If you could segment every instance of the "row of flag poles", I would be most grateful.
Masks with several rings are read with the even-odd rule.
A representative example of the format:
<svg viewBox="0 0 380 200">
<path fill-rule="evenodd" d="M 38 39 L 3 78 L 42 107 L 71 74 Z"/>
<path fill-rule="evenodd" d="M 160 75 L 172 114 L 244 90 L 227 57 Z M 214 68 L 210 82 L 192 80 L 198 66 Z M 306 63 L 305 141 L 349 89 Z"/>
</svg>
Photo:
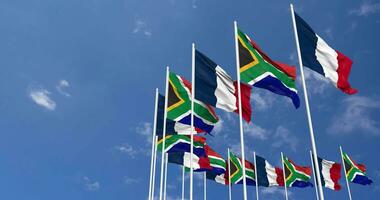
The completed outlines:
<svg viewBox="0 0 380 200">
<path fill-rule="evenodd" d="M 254 41 L 247 35 L 239 29 L 235 20 L 234 25 L 237 81 L 233 80 L 223 68 L 195 48 L 195 44 L 192 44 L 192 71 L 191 82 L 172 72 L 167 67 L 166 72 L 165 96 L 159 94 L 156 88 L 155 107 L 152 141 L 152 150 L 149 187 L 149 199 L 154 200 L 157 151 L 161 151 L 161 156 L 159 200 L 166 200 L 166 192 L 167 168 L 168 163 L 174 163 L 182 165 L 182 199 L 184 199 L 185 185 L 184 179 L 186 169 L 190 173 L 189 194 L 189 199 L 193 200 L 193 172 L 204 171 L 204 199 L 206 199 L 206 178 L 213 179 L 218 182 L 229 186 L 229 197 L 231 200 L 231 184 L 243 184 L 243 199 L 247 200 L 247 185 L 256 185 L 256 198 L 259 199 L 257 186 L 284 186 L 287 200 L 287 187 L 305 187 L 310 185 L 308 181 L 311 176 L 311 167 L 299 167 L 291 160 L 281 154 L 283 169 L 273 167 L 264 159 L 254 154 L 254 165 L 246 160 L 244 141 L 243 118 L 248 124 L 251 120 L 250 92 L 252 86 L 269 90 L 275 94 L 290 97 L 296 109 L 301 105 L 295 85 L 296 73 L 295 67 L 274 61 L 262 51 Z M 354 94 L 358 92 L 350 86 L 348 79 L 352 63 L 350 59 L 338 51 L 331 48 L 322 38 L 318 36 L 306 22 L 294 12 L 293 5 L 290 5 L 300 70 L 311 143 L 311 158 L 317 196 L 319 200 L 324 200 L 323 186 L 330 188 L 335 185 L 336 177 L 328 179 L 326 174 L 332 170 L 336 172 L 337 163 L 318 158 L 303 68 L 305 66 L 322 75 L 344 92 L 348 94 Z M 215 112 L 214 107 L 229 112 L 236 112 L 239 116 L 239 124 L 241 148 L 241 158 L 237 157 L 228 150 L 228 158 L 227 162 L 206 144 L 206 139 L 195 134 L 200 133 L 210 133 L 219 119 Z M 348 181 L 367 184 L 371 182 L 365 175 L 365 167 L 357 163 L 341 150 L 342 163 L 345 170 L 347 186 L 351 198 Z M 263 170 L 259 170 L 259 166 L 264 166 Z M 260 180 L 259 177 L 268 177 Z"/>
</svg>

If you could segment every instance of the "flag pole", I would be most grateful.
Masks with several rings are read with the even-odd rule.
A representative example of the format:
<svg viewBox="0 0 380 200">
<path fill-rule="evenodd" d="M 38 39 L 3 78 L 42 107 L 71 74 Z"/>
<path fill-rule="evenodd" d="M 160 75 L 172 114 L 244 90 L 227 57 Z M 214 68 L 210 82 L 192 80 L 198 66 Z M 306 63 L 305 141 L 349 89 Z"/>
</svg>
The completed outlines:
<svg viewBox="0 0 380 200">
<path fill-rule="evenodd" d="M 227 159 L 228 167 L 228 176 L 229 192 L 229 200 L 232 200 L 231 180 L 230 175 L 231 174 L 230 171 L 231 173 L 230 166 L 230 151 L 228 147 L 228 161 Z"/>
<path fill-rule="evenodd" d="M 207 179 L 206 175 L 206 172 L 204 172 L 204 200 L 207 200 L 207 189 L 206 182 L 207 184 L 206 177 Z"/>
<path fill-rule="evenodd" d="M 152 137 L 151 160 L 150 171 L 149 188 L 149 195 L 148 199 L 151 199 L 152 193 L 152 189 L 153 169 L 153 162 L 155 162 L 154 157 L 155 142 L 156 128 L 157 113 L 158 101 L 158 88 L 156 88 L 155 93 L 155 100 L 154 117 L 153 128 Z"/>
<path fill-rule="evenodd" d="M 257 169 L 256 165 L 257 167 L 256 158 L 256 153 L 255 151 L 253 152 L 254 158 L 254 163 L 255 175 L 256 189 L 256 200 L 259 200 L 258 183 Z"/>
<path fill-rule="evenodd" d="M 346 181 L 347 188 L 349 197 L 349 200 L 353 200 L 352 199 L 350 188 L 348 179 L 346 174 L 346 170 L 345 161 L 344 161 L 342 148 L 340 145 L 339 149 L 340 147 L 340 151 L 342 162 L 343 167 L 344 171 L 344 174 Z"/>
<path fill-rule="evenodd" d="M 194 108 L 195 90 L 195 45 L 196 44 L 192 43 L 192 80 L 191 85 L 192 83 L 191 102 L 191 139 L 190 158 L 190 200 L 193 200 L 193 151 L 194 139 L 193 135 L 194 127 Z"/>
<path fill-rule="evenodd" d="M 151 200 L 155 199 L 154 198 L 155 188 L 155 183 L 156 169 L 157 153 L 157 145 L 158 137 L 156 134 L 154 141 L 155 145 L 154 146 L 154 156 L 153 171 L 152 183 L 152 187 Z"/>
<path fill-rule="evenodd" d="M 283 170 L 284 184 L 285 192 L 285 196 L 286 200 L 288 200 L 288 196 L 286 182 L 286 177 L 285 168 L 284 159 L 283 159 L 284 157 L 282 151 L 281 153 L 281 157 Z"/>
<path fill-rule="evenodd" d="M 302 83 L 305 103 L 308 122 L 309 129 L 313 155 L 314 165 L 318 167 L 317 152 L 314 135 L 312 121 L 311 116 L 307 91 L 304 75 L 303 66 L 300 48 L 296 24 L 294 11 L 293 4 L 290 4 L 292 19 L 295 38 L 297 50 L 298 57 Z M 316 170 L 317 181 L 318 185 L 319 192 L 319 196 L 321 200 L 324 200 L 323 190 L 322 187 L 320 174 L 319 170 Z"/>
<path fill-rule="evenodd" d="M 238 22 L 234 21 L 235 42 L 235 47 L 236 63 L 238 92 L 239 110 L 239 119 L 240 135 L 241 149 L 242 163 L 243 183 L 243 194 L 244 200 L 247 200 L 247 195 L 246 178 L 245 159 L 244 137 L 243 129 L 242 112 L 241 90 L 240 81 L 240 64 L 238 48 L 238 38 L 237 27 L 237 23 Z"/>
<path fill-rule="evenodd" d="M 318 169 L 314 167 L 312 152 L 310 149 L 309 153 L 310 151 L 310 157 L 312 166 L 314 182 L 315 186 L 315 189 L 317 200 L 319 200 L 319 196 L 318 191 L 317 184 L 315 171 L 320 169 L 319 168 L 318 166 Z"/>
<path fill-rule="evenodd" d="M 165 171 L 164 186 L 164 192 L 163 196 L 164 195 L 163 199 L 166 200 L 166 196 L 167 180 L 167 176 L 168 160 L 168 153 L 165 153 Z"/>
<path fill-rule="evenodd" d="M 162 146 L 161 163 L 160 182 L 160 189 L 159 200 L 162 200 L 163 186 L 164 171 L 164 167 L 165 159 L 164 161 L 165 150 L 166 132 L 166 127 L 167 111 L 168 99 L 169 81 L 169 66 L 167 66 L 166 70 L 166 74 L 165 93 L 165 104 L 164 111 L 163 130 L 163 135 L 162 140 L 163 138 Z"/>
<path fill-rule="evenodd" d="M 184 200 L 184 196 L 185 188 L 184 189 L 185 181 L 185 166 L 182 166 L 182 200 Z"/>
</svg>

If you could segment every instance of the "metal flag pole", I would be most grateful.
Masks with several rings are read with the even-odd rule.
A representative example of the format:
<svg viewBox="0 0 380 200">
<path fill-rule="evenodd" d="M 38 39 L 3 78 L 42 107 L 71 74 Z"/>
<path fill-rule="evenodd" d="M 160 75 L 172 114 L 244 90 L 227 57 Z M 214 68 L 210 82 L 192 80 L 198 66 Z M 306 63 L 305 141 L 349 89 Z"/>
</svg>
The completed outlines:
<svg viewBox="0 0 380 200">
<path fill-rule="evenodd" d="M 320 169 L 319 168 L 318 166 L 318 169 L 314 167 L 313 158 L 312 152 L 310 149 L 310 157 L 312 166 L 314 182 L 315 185 L 315 189 L 317 200 L 319 200 L 319 196 L 318 191 L 317 184 L 315 171 Z"/>
<path fill-rule="evenodd" d="M 152 189 L 153 169 L 154 161 L 155 163 L 154 156 L 155 143 L 156 127 L 157 114 L 158 100 L 158 88 L 156 88 L 155 93 L 155 102 L 154 115 L 153 130 L 152 135 L 151 160 L 150 171 L 149 188 L 149 195 L 148 199 L 151 199 L 152 195 Z"/>
<path fill-rule="evenodd" d="M 346 180 L 347 190 L 348 190 L 349 200 L 353 200 L 352 199 L 350 188 L 349 183 L 347 176 L 346 171 L 345 161 L 344 161 L 342 148 L 340 145 L 340 151 L 342 162 L 343 167 L 344 171 L 344 175 Z"/>
<path fill-rule="evenodd" d="M 239 110 L 239 121 L 240 133 L 241 151 L 242 161 L 243 185 L 243 194 L 244 200 L 247 200 L 247 193 L 246 178 L 245 159 L 244 137 L 243 129 L 242 110 L 241 92 L 240 79 L 240 62 L 239 58 L 238 41 L 237 23 L 238 22 L 234 21 L 235 42 L 235 47 L 236 63 L 238 90 Z"/>
<path fill-rule="evenodd" d="M 160 189 L 159 200 L 162 200 L 163 188 L 164 171 L 164 167 L 165 159 L 164 161 L 165 150 L 166 132 L 166 127 L 167 111 L 168 99 L 169 81 L 169 66 L 167 66 L 166 70 L 166 74 L 165 93 L 165 101 L 163 127 L 163 134 L 162 141 L 163 139 L 162 146 L 161 163 L 160 182 Z"/>
<path fill-rule="evenodd" d="M 154 141 L 155 145 L 154 146 L 154 156 L 153 171 L 152 183 L 152 187 L 151 200 L 155 199 L 154 198 L 155 188 L 155 183 L 156 169 L 157 153 L 157 145 L 158 137 L 156 134 Z"/>
<path fill-rule="evenodd" d="M 285 196 L 286 200 L 288 200 L 288 196 L 286 182 L 286 177 L 285 168 L 284 159 L 283 159 L 284 157 L 282 152 L 281 151 L 281 156 L 283 171 L 284 182 Z"/>
<path fill-rule="evenodd" d="M 257 167 L 256 158 L 256 153 L 255 151 L 253 152 L 254 158 L 254 164 L 255 174 L 256 190 L 256 200 L 259 200 L 259 193 L 258 188 L 259 190 L 258 183 L 257 169 L 256 165 Z"/>
<path fill-rule="evenodd" d="M 168 153 L 165 153 L 165 170 L 164 185 L 163 199 L 166 200 L 166 196 L 167 182 L 167 176 L 168 160 Z"/>
<path fill-rule="evenodd" d="M 182 166 L 182 193 L 181 197 L 183 197 L 180 199 L 184 200 L 185 186 L 184 188 L 185 182 L 185 166 Z"/>
<path fill-rule="evenodd" d="M 227 159 L 228 167 L 228 178 L 229 194 L 229 200 L 232 200 L 231 180 L 230 176 L 231 172 L 230 167 L 230 151 L 228 147 L 228 161 Z"/>
<path fill-rule="evenodd" d="M 193 135 L 194 129 L 194 109 L 195 91 L 195 45 L 196 44 L 192 43 L 192 82 L 191 103 L 191 139 L 190 158 L 190 200 L 193 200 L 193 151 L 194 139 Z"/>
<path fill-rule="evenodd" d="M 204 200 L 207 200 L 207 186 L 206 185 L 207 181 L 206 178 L 207 180 L 206 173 L 207 172 L 204 172 Z"/>
<path fill-rule="evenodd" d="M 313 157 L 315 167 L 316 166 L 318 166 L 317 153 L 317 152 L 314 135 L 312 122 L 310 110 L 309 105 L 308 97 L 305 80 L 304 75 L 303 66 L 300 48 L 295 18 L 294 9 L 292 4 L 290 4 L 292 19 L 295 38 L 297 50 L 298 57 L 302 83 L 305 103 L 307 116 L 310 135 L 312 147 Z M 319 169 L 316 171 L 318 186 L 319 192 L 319 196 L 321 200 L 324 200 L 324 198 Z"/>
</svg>

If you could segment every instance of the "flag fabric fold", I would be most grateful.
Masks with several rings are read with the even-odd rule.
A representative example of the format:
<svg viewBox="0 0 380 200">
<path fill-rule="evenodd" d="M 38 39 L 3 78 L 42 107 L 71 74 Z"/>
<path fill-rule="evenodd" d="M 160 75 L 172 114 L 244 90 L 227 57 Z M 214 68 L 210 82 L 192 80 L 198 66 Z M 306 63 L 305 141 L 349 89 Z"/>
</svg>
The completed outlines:
<svg viewBox="0 0 380 200">
<path fill-rule="evenodd" d="M 285 96 L 289 97 L 292 101 L 294 106 L 297 108 L 300 106 L 300 101 L 295 85 L 295 67 L 290 66 L 277 62 L 272 61 L 249 37 L 240 30 L 238 30 L 238 45 L 239 51 L 240 71 L 241 81 L 250 85 L 261 88 L 266 89 L 276 94 Z"/>
<path fill-rule="evenodd" d="M 318 161 L 320 174 L 322 183 L 322 187 L 323 186 L 332 190 L 336 190 L 337 191 L 341 189 L 341 185 L 339 184 L 339 180 L 341 177 L 341 165 L 342 164 L 331 161 L 326 160 L 318 157 Z"/>
<path fill-rule="evenodd" d="M 256 156 L 256 165 L 257 175 L 258 185 L 261 186 L 267 187 L 276 186 L 284 186 L 284 182 L 283 171 L 282 169 L 277 167 L 273 167 L 266 159 L 257 155 Z"/>
<path fill-rule="evenodd" d="M 236 184 L 243 184 L 243 169 L 242 160 L 236 156 L 231 152 L 230 153 L 230 160 L 229 162 L 231 166 L 230 167 L 231 174 L 230 175 L 230 179 L 231 183 Z M 255 186 L 255 176 L 254 165 L 248 161 L 246 159 L 245 164 L 245 170 L 246 184 L 248 185 Z"/>
<path fill-rule="evenodd" d="M 332 48 L 317 34 L 313 30 L 297 13 L 294 13 L 297 28 L 297 32 L 300 46 L 303 65 L 309 68 L 325 77 L 337 87 L 345 93 L 349 94 L 353 94 L 357 93 L 357 90 L 351 87 L 348 81 L 351 69 L 352 63 L 351 59 L 340 52 Z"/>
<path fill-rule="evenodd" d="M 191 166 L 191 153 L 189 152 L 176 152 L 172 153 L 168 153 L 168 162 L 171 163 L 181 165 L 185 167 L 190 168 Z M 200 157 L 195 154 L 194 153 L 192 159 L 192 164 L 193 170 L 202 171 L 212 170 L 211 169 L 211 167 L 209 159 L 206 157 Z"/>
<path fill-rule="evenodd" d="M 204 147 L 208 158 L 210 162 L 211 168 L 210 170 L 214 173 L 220 175 L 218 174 L 222 174 L 226 172 L 226 161 L 216 152 L 210 147 L 208 145 L 204 145 L 206 146 Z"/>
<path fill-rule="evenodd" d="M 297 165 L 291 160 L 289 159 L 285 156 L 283 156 L 283 162 L 285 173 L 286 186 L 289 187 L 302 187 L 300 188 L 311 186 L 312 188 L 313 184 L 310 182 L 311 176 L 311 168 L 309 167 L 304 167 Z"/>
<path fill-rule="evenodd" d="M 365 165 L 361 164 L 359 164 L 353 160 L 347 154 L 343 152 L 343 158 L 346 171 L 345 173 L 348 180 L 348 181 L 362 185 L 369 185 L 373 183 L 373 181 L 367 177 L 366 173 L 366 169 Z"/>
<path fill-rule="evenodd" d="M 237 112 L 238 114 L 239 103 L 237 91 L 237 85 L 228 73 L 217 64 L 209 58 L 202 53 L 197 50 L 195 52 L 195 99 L 199 100 L 214 107 L 224 110 L 228 112 Z M 243 118 L 249 123 L 251 119 L 251 115 L 250 96 L 251 88 L 242 86 L 241 91 L 243 99 L 242 100 Z"/>
</svg>

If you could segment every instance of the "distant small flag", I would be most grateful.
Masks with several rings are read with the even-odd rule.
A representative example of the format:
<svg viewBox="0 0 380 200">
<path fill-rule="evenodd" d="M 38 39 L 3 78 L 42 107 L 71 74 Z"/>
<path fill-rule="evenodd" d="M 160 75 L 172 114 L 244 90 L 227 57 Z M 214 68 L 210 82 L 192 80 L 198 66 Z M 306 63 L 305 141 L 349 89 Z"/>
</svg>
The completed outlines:
<svg viewBox="0 0 380 200">
<path fill-rule="evenodd" d="M 184 166 L 185 167 L 190 168 L 191 166 L 191 153 L 189 152 L 175 152 L 173 153 L 168 153 L 168 162 Z M 211 170 L 211 167 L 209 159 L 206 157 L 200 157 L 195 154 L 193 154 L 192 161 L 192 166 L 194 170 L 200 171 L 204 171 Z"/>
<path fill-rule="evenodd" d="M 183 152 L 191 152 L 191 141 L 190 136 L 184 135 L 167 135 L 165 138 L 166 138 L 164 151 L 168 153 Z M 206 157 L 206 153 L 204 147 L 206 139 L 203 137 L 198 136 L 194 136 L 193 149 L 193 153 L 199 157 Z M 160 137 L 157 143 L 157 149 L 158 151 L 162 151 L 163 139 L 162 137 Z"/>
<path fill-rule="evenodd" d="M 284 186 L 284 182 L 283 171 L 282 169 L 277 167 L 273 167 L 268 161 L 261 157 L 257 155 L 256 156 L 256 164 L 258 184 L 260 186 L 268 187 L 275 186 Z"/>
<path fill-rule="evenodd" d="M 191 125 L 191 84 L 185 79 L 173 73 L 169 73 L 169 90 L 168 99 L 167 118 L 184 124 Z M 200 101 L 194 100 L 194 126 L 199 129 L 209 133 L 211 132 L 214 126 L 219 120 L 214 110 L 211 106 L 207 105 Z"/>
<path fill-rule="evenodd" d="M 212 171 L 207 171 L 206 174 L 206 178 L 210 180 L 212 180 L 223 185 L 228 185 L 229 183 L 228 171 L 226 171 L 226 172 L 222 174 L 218 174 Z"/>
<path fill-rule="evenodd" d="M 237 83 L 228 75 L 226 71 L 213 61 L 209 58 L 200 52 L 195 49 L 195 98 L 214 107 L 222 109 L 228 112 L 238 112 L 239 104 L 238 96 Z M 243 118 L 249 123 L 251 119 L 251 112 L 250 99 L 251 87 L 248 87 L 241 83 L 241 86 L 242 102 Z"/>
<path fill-rule="evenodd" d="M 210 147 L 208 145 L 204 145 L 206 146 L 204 147 L 208 158 L 210 162 L 211 167 L 211 171 L 212 171 L 216 174 L 222 174 L 226 172 L 226 161 L 216 152 Z"/>
<path fill-rule="evenodd" d="M 341 165 L 342 164 L 331 161 L 326 160 L 318 157 L 319 169 L 322 183 L 322 187 L 323 186 L 330 189 L 335 190 L 337 191 L 341 189 L 341 185 L 339 184 L 339 180 L 341 177 Z"/>
<path fill-rule="evenodd" d="M 242 160 L 236 156 L 235 156 L 231 151 L 229 156 L 230 158 L 230 173 L 231 171 L 230 179 L 231 183 L 236 184 L 243 184 L 243 169 Z M 248 161 L 245 161 L 246 183 L 248 185 L 255 185 L 255 176 L 254 165 Z"/>
<path fill-rule="evenodd" d="M 297 165 L 291 160 L 284 156 L 283 158 L 284 162 L 285 178 L 287 187 L 302 187 L 300 188 L 311 186 L 311 187 L 314 185 L 310 182 L 311 176 L 311 168 L 309 167 L 302 167 L 298 165 Z"/>
<path fill-rule="evenodd" d="M 295 15 L 297 30 L 301 52 L 303 64 L 305 66 L 320 74 L 330 80 L 334 85 L 336 87 L 340 89 L 344 92 L 348 94 L 353 94 L 357 93 L 357 90 L 351 87 L 348 81 L 349 76 L 351 71 L 352 61 L 346 56 L 340 52 L 335 50 L 328 45 L 320 36 L 316 34 L 310 26 L 296 13 L 294 13 Z"/>
<path fill-rule="evenodd" d="M 300 101 L 297 92 L 295 84 L 296 72 L 295 67 L 289 66 L 273 61 L 244 33 L 240 30 L 238 30 L 238 41 L 240 69 L 240 73 L 241 81 L 250 85 L 261 88 L 266 89 L 276 94 L 285 96 L 289 97 L 292 101 L 294 106 L 297 108 L 300 106 Z"/>
<path fill-rule="evenodd" d="M 344 164 L 346 169 L 346 171 L 345 173 L 348 180 L 348 181 L 359 184 L 364 185 L 369 185 L 373 183 L 373 181 L 366 176 L 366 169 L 365 165 L 356 163 L 356 162 L 349 157 L 346 153 L 343 153 Z"/>
</svg>

